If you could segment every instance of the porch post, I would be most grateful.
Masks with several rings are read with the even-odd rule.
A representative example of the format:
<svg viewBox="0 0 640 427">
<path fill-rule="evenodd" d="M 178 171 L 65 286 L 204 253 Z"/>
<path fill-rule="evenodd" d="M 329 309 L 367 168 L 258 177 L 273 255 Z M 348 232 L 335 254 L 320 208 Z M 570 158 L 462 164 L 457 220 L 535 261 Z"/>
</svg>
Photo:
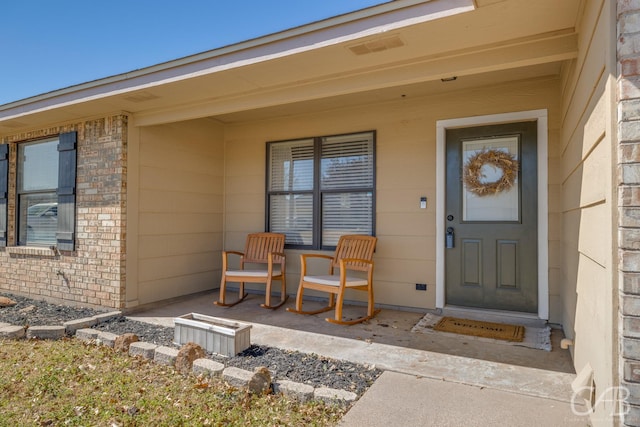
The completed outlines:
<svg viewBox="0 0 640 427">
<path fill-rule="evenodd" d="M 619 343 L 619 371 L 620 385 L 628 391 L 623 414 L 623 425 L 640 425 L 640 1 L 618 0 L 617 5 L 617 62 L 618 74 L 617 88 L 618 118 L 617 133 L 618 145 L 617 150 L 618 228 L 618 241 L 619 307 L 618 311 Z"/>
</svg>

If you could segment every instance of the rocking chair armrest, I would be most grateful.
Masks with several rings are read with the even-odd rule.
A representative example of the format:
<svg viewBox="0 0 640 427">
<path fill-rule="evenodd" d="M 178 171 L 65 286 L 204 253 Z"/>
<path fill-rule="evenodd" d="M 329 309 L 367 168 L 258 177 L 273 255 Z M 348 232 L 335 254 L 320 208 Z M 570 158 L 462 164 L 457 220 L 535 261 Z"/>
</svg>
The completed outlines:
<svg viewBox="0 0 640 427">
<path fill-rule="evenodd" d="M 310 253 L 308 254 L 300 254 L 301 268 L 301 277 L 305 276 L 306 275 L 307 265 L 307 259 L 310 258 L 314 258 L 325 259 L 329 261 L 329 266 L 330 272 L 332 271 L 331 262 L 333 259 L 333 257 L 328 255 L 322 254 L 318 254 Z"/>
<path fill-rule="evenodd" d="M 344 258 L 339 260 L 340 268 L 342 270 L 355 270 L 360 271 L 367 270 L 371 270 L 375 263 L 371 260 L 355 258 Z M 356 263 L 368 264 L 366 267 L 356 267 L 349 264 L 354 264 Z"/>
<path fill-rule="evenodd" d="M 232 255 L 244 256 L 244 254 L 243 252 L 235 251 L 223 251 L 223 256 Z"/>
<path fill-rule="evenodd" d="M 307 258 L 322 258 L 330 260 L 334 259 L 333 258 L 332 256 L 321 254 L 315 254 L 309 253 L 311 254 L 302 254 L 300 255 L 301 259 L 301 261 L 305 262 Z"/>
<path fill-rule="evenodd" d="M 227 268 L 229 255 L 236 255 L 240 257 L 240 265 L 242 266 L 243 264 L 244 254 L 243 252 L 235 251 L 223 251 L 222 254 L 222 270 L 223 272 L 227 271 Z"/>
</svg>

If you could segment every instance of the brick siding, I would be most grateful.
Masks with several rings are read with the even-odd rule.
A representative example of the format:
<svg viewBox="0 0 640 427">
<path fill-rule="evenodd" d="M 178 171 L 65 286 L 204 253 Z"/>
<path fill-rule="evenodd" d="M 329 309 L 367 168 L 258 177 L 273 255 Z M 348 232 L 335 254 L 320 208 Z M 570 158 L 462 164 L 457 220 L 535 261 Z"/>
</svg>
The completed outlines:
<svg viewBox="0 0 640 427">
<path fill-rule="evenodd" d="M 640 89 L 640 19 L 640 0 L 618 0 L 618 42 L 617 49 L 619 78 L 618 83 L 618 163 L 617 168 L 619 217 L 618 222 L 620 293 L 619 315 L 620 357 L 620 382 L 631 394 L 627 396 L 623 420 L 624 425 L 640 425 L 640 252 Z"/>
<path fill-rule="evenodd" d="M 116 308 L 123 308 L 125 301 L 125 245 L 127 116 L 116 115 L 109 117 L 22 133 L 3 138 L 0 142 L 10 144 L 8 219 L 8 247 L 0 250 L 0 290 L 12 293 L 74 305 Z M 16 240 L 16 163 L 17 143 L 57 136 L 60 132 L 77 131 L 76 246 L 74 252 L 61 252 L 47 248 L 33 249 L 14 247 Z"/>
</svg>

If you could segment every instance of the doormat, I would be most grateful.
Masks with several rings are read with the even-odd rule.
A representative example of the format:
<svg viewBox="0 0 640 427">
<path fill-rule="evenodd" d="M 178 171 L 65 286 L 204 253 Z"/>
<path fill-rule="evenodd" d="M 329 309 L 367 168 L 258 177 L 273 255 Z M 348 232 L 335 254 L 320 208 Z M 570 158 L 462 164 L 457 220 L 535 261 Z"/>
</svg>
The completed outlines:
<svg viewBox="0 0 640 427">
<path fill-rule="evenodd" d="M 476 341 L 482 341 L 500 345 L 517 346 L 548 351 L 552 351 L 551 336 L 551 329 L 549 326 L 539 327 L 532 327 L 526 326 L 523 340 L 520 342 L 509 341 L 469 335 L 463 335 L 468 339 Z M 444 317 L 431 313 L 426 313 L 425 316 L 416 323 L 411 330 L 412 333 L 429 334 L 436 334 L 451 337 L 461 337 L 461 335 L 455 333 L 435 331 L 434 326 Z"/>
<path fill-rule="evenodd" d="M 454 333 L 508 341 L 513 342 L 522 342 L 524 337 L 525 328 L 522 326 L 480 321 L 450 317 L 444 317 L 432 328 L 437 331 Z"/>
</svg>

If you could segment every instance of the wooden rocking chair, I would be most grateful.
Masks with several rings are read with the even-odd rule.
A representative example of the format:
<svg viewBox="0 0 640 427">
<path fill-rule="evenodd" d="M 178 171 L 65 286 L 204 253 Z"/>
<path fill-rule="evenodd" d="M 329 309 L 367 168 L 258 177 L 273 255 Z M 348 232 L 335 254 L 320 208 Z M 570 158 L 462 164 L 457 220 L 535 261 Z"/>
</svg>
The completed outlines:
<svg viewBox="0 0 640 427">
<path fill-rule="evenodd" d="M 222 273 L 219 300 L 213 303 L 217 305 L 227 307 L 233 306 L 244 300 L 248 294 L 244 292 L 244 283 L 266 283 L 265 298 L 265 303 L 260 306 L 264 308 L 275 309 L 283 305 L 288 299 L 286 292 L 286 271 L 284 249 L 285 235 L 278 233 L 252 233 L 247 236 L 244 252 L 232 251 L 222 251 Z M 232 303 L 225 303 L 226 282 L 239 282 L 239 295 L 238 300 Z M 271 306 L 271 287 L 274 280 L 281 282 L 281 292 L 279 304 Z M 235 255 L 240 257 L 239 270 L 229 270 L 229 255 Z M 266 266 L 266 269 L 244 269 L 248 264 Z"/>
<path fill-rule="evenodd" d="M 301 277 L 297 294 L 295 310 L 287 307 L 287 311 L 299 314 L 316 314 L 330 310 L 335 307 L 335 318 L 325 318 L 328 322 L 345 325 L 352 325 L 373 318 L 380 310 L 374 310 L 373 274 L 374 264 L 372 259 L 377 239 L 376 237 L 361 235 L 344 235 L 340 237 L 334 256 L 319 254 L 301 254 Z M 365 291 L 368 295 L 368 307 L 366 316 L 353 320 L 346 321 L 342 320 L 342 309 L 344 294 L 347 289 Z M 311 289 L 329 293 L 329 305 L 316 311 L 302 311 L 304 289 Z M 308 258 L 323 258 L 329 260 L 329 275 L 311 276 L 307 274 L 307 262 Z M 366 277 L 357 277 L 348 271 L 359 271 L 364 272 Z M 334 274 L 334 269 L 338 269 L 338 274 Z"/>
</svg>

